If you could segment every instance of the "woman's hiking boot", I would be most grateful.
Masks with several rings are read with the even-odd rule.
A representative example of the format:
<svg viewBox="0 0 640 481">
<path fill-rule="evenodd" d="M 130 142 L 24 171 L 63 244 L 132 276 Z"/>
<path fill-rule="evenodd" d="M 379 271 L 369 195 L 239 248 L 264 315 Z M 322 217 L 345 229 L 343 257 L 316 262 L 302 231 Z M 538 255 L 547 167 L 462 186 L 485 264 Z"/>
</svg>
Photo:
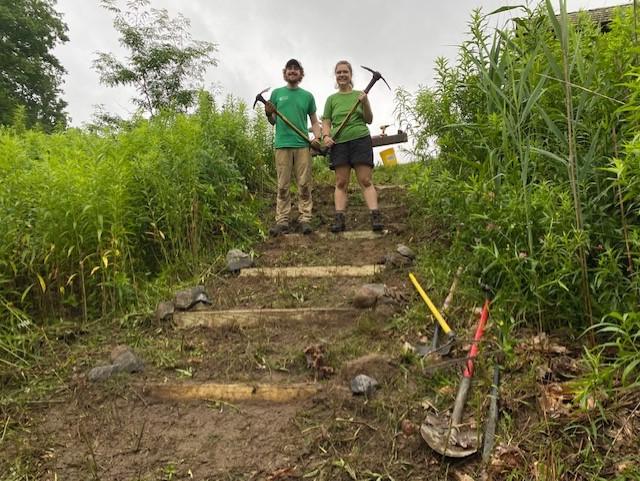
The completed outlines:
<svg viewBox="0 0 640 481">
<path fill-rule="evenodd" d="M 372 231 L 376 232 L 380 232 L 384 229 L 384 225 L 383 223 L 382 216 L 379 210 L 375 209 L 376 210 L 371 210 L 371 219 Z"/>
<path fill-rule="evenodd" d="M 345 219 L 345 214 L 342 212 L 337 212 L 335 215 L 334 223 L 332 224 L 330 228 L 331 232 L 335 233 L 342 232 L 346 230 Z"/>
</svg>

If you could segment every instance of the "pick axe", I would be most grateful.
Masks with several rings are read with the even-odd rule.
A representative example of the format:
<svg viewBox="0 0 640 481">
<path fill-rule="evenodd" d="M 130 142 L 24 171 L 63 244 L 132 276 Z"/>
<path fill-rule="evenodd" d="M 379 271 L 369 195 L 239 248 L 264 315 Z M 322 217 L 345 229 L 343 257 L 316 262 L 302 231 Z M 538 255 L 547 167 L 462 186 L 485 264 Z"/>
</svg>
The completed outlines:
<svg viewBox="0 0 640 481">
<path fill-rule="evenodd" d="M 390 91 L 391 89 L 389 85 L 379 72 L 364 66 L 360 66 L 373 74 L 372 78 L 369 83 L 365 88 L 363 92 L 366 94 L 368 94 L 372 87 L 378 80 L 382 79 L 389 89 Z M 355 102 L 355 103 L 348 113 L 333 135 L 333 139 L 336 140 L 341 132 L 344 128 L 350 118 L 358 107 L 360 100 Z"/>
<path fill-rule="evenodd" d="M 298 134 L 300 137 L 310 145 L 312 143 L 308 135 L 303 132 L 290 121 L 286 116 L 281 113 L 276 109 L 275 114 L 283 120 L 285 124 Z M 256 95 L 253 107 L 254 109 L 258 101 L 266 105 L 267 101 L 263 96 L 264 93 L 271 89 L 268 87 Z"/>
</svg>

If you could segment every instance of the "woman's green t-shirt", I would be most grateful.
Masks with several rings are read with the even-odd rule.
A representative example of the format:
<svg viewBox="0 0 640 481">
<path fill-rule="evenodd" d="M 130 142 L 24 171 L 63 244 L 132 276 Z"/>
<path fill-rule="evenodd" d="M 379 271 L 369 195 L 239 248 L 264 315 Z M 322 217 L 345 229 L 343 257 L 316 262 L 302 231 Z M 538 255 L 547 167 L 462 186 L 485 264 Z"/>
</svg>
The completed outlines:
<svg viewBox="0 0 640 481">
<path fill-rule="evenodd" d="M 328 97 L 325 104 L 323 115 L 323 119 L 329 119 L 331 122 L 331 133 L 332 137 L 358 99 L 361 91 L 353 90 L 347 93 L 337 92 Z M 348 141 L 365 137 L 370 135 L 369 130 L 364 120 L 364 114 L 362 104 L 360 103 L 341 132 L 338 138 L 334 138 L 335 143 L 343 143 Z"/>
</svg>

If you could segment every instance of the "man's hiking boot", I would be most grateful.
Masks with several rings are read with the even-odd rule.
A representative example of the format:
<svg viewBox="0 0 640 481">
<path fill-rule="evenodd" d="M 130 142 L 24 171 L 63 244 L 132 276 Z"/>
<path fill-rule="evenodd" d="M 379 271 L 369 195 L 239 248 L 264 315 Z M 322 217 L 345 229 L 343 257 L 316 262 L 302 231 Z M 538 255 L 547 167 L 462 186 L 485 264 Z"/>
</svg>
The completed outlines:
<svg viewBox="0 0 640 481">
<path fill-rule="evenodd" d="M 372 231 L 376 232 L 380 232 L 384 229 L 384 225 L 383 223 L 382 216 L 379 210 L 375 209 L 377 210 L 371 210 L 371 219 Z"/>
<path fill-rule="evenodd" d="M 345 219 L 345 214 L 341 212 L 339 212 L 335 214 L 335 216 L 334 223 L 332 224 L 330 228 L 331 232 L 335 233 L 342 232 L 346 230 Z"/>
<path fill-rule="evenodd" d="M 300 229 L 302 234 L 304 235 L 308 235 L 312 233 L 313 231 L 312 227 L 311 226 L 308 222 L 301 222 L 300 225 Z"/>
<path fill-rule="evenodd" d="M 276 224 L 269 229 L 269 233 L 272 237 L 276 237 L 283 234 L 287 234 L 289 232 L 289 228 L 288 224 L 282 224 L 278 223 L 280 224 Z"/>
</svg>

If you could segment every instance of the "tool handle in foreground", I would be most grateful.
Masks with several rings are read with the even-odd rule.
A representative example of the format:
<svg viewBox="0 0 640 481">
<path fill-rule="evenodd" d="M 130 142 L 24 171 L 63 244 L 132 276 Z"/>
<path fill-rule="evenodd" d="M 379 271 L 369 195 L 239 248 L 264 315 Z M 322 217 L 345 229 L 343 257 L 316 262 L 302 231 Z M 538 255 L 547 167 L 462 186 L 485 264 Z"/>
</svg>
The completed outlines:
<svg viewBox="0 0 640 481">
<path fill-rule="evenodd" d="M 277 110 L 275 112 L 277 116 L 281 118 L 285 123 L 288 126 L 293 130 L 303 139 L 309 144 L 311 144 L 311 141 L 308 136 L 304 133 L 297 127 L 287 118 Z"/>
<path fill-rule="evenodd" d="M 474 368 L 474 360 L 477 356 L 479 349 L 479 342 L 482 338 L 489 314 L 489 300 L 485 300 L 480 317 L 472 345 L 470 350 L 465 369 L 463 373 L 463 377 L 472 377 Z"/>
<path fill-rule="evenodd" d="M 490 404 L 488 416 L 485 428 L 483 451 L 482 454 L 482 459 L 484 463 L 488 462 L 492 453 L 495 441 L 495 436 L 498 414 L 499 379 L 500 372 L 498 364 L 494 368 L 494 375 L 490 398 Z"/>
<path fill-rule="evenodd" d="M 467 397 L 471 383 L 471 377 L 463 377 L 460 384 L 456 397 L 452 414 L 451 421 L 452 426 L 455 427 L 460 424 L 466 402 Z"/>
<path fill-rule="evenodd" d="M 409 277 L 414 286 L 440 325 L 443 331 L 448 335 L 451 331 L 451 329 L 442 316 L 433 303 L 429 298 L 418 282 L 413 273 L 409 273 Z"/>
</svg>

